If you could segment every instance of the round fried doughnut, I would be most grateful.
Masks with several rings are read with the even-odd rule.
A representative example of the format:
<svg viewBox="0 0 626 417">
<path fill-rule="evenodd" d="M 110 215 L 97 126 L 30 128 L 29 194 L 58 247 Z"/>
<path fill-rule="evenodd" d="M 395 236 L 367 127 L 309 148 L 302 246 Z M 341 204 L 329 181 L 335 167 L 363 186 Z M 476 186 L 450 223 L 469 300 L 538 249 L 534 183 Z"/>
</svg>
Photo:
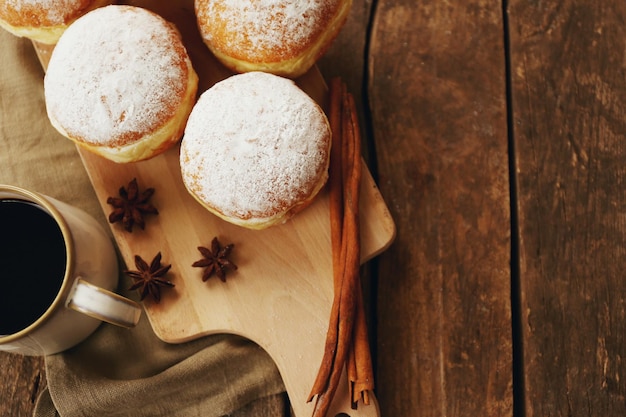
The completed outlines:
<svg viewBox="0 0 626 417">
<path fill-rule="evenodd" d="M 352 0 L 263 0 L 251 1 L 229 0 L 195 0 L 195 10 L 199 29 L 205 43 L 218 59 L 226 66 L 237 72 L 263 71 L 292 78 L 300 76 L 313 66 L 319 57 L 323 54 L 342 28 L 351 8 Z"/>
<path fill-rule="evenodd" d="M 0 0 L 0 26 L 17 36 L 24 37 L 46 44 L 55 44 L 66 28 L 79 17 L 94 9 L 113 3 L 113 0 Z"/>
<path fill-rule="evenodd" d="M 131 162 L 150 158 L 173 146 L 181 138 L 187 118 L 196 99 L 198 79 L 178 32 L 172 25 L 153 12 L 133 6 L 113 5 L 97 9 L 80 18 L 66 30 L 53 51 L 44 80 L 45 99 L 49 118 L 53 126 L 63 135 L 89 150 L 116 162 Z"/>
<path fill-rule="evenodd" d="M 322 109 L 290 79 L 262 72 L 250 72 L 232 76 L 216 84 L 201 95 L 189 118 L 181 144 L 180 162 L 183 181 L 190 194 L 211 212 L 228 222 L 252 229 L 261 229 L 284 222 L 309 204 L 327 181 L 331 141 L 331 132 L 327 118 Z"/>
</svg>

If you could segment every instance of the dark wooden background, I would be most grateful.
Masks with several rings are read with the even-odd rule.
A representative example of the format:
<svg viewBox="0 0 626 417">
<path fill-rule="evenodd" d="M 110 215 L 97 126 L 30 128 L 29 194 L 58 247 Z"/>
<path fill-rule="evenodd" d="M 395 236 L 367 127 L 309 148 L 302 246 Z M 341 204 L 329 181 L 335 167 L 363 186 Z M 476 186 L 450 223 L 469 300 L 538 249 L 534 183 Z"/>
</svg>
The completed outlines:
<svg viewBox="0 0 626 417">
<path fill-rule="evenodd" d="M 529 415 L 572 415 L 617 416 L 626 414 L 626 364 L 625 321 L 626 289 L 624 248 L 626 241 L 626 204 L 624 184 L 626 153 L 626 1 L 567 1 L 543 3 L 516 1 L 509 4 L 509 29 L 511 48 L 512 135 L 514 139 L 518 222 L 515 233 L 519 241 L 520 321 L 522 337 L 525 405 Z"/>
<path fill-rule="evenodd" d="M 372 336 L 376 362 L 377 394 L 383 416 L 620 416 L 626 413 L 626 289 L 624 251 L 626 236 L 626 201 L 624 194 L 626 153 L 626 3 L 622 0 L 505 1 L 467 0 L 355 0 L 347 26 L 319 64 L 326 78 L 340 74 L 361 103 L 361 120 L 367 141 L 365 156 L 397 224 L 398 235 L 392 247 L 363 270 L 370 302 Z M 0 387 L 0 415 L 29 415 L 37 391 L 45 385 L 41 359 L 0 354 L 3 382 Z M 279 396 L 252 406 L 241 415 L 281 415 L 285 399 Z"/>
</svg>

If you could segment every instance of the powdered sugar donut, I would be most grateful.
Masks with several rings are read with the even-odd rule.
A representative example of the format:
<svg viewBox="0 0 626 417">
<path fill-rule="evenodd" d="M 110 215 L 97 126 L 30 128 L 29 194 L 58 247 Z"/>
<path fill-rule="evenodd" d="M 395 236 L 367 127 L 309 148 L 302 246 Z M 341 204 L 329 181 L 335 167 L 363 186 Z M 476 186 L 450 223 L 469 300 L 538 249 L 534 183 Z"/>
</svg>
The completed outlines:
<svg viewBox="0 0 626 417">
<path fill-rule="evenodd" d="M 285 221 L 310 203 L 326 182 L 331 142 L 331 133 L 328 121 L 322 109 L 291 80 L 263 72 L 251 72 L 233 76 L 216 84 L 201 95 L 190 115 L 181 144 L 180 163 L 184 183 L 189 192 L 211 212 L 229 222 L 252 229 L 262 229 Z"/>
<path fill-rule="evenodd" d="M 93 9 L 113 3 L 113 0 L 0 0 L 0 26 L 17 36 L 24 37 L 46 44 L 55 44 L 65 29 L 75 20 Z"/>
<path fill-rule="evenodd" d="M 263 71 L 293 78 L 301 75 L 314 65 L 317 59 L 323 54 L 342 28 L 351 8 L 352 0 L 262 0 L 252 1 L 230 0 L 195 0 L 195 10 L 199 29 L 206 44 L 218 59 L 228 67 L 238 72 Z"/>
<path fill-rule="evenodd" d="M 196 98 L 198 79 L 178 32 L 173 26 L 156 14 L 145 9 L 131 6 L 113 5 L 97 9 L 80 18 L 66 30 L 53 51 L 44 80 L 45 99 L 49 118 L 53 126 L 63 135 L 89 150 L 117 162 L 130 162 L 150 158 L 169 148 L 180 139 L 188 116 Z"/>
</svg>

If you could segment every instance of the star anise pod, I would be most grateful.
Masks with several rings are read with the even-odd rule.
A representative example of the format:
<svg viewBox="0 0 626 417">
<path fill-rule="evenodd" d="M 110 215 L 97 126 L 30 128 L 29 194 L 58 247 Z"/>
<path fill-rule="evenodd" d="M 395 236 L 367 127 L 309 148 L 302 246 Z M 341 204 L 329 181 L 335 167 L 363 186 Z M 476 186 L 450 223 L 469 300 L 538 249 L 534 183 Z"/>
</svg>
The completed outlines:
<svg viewBox="0 0 626 417">
<path fill-rule="evenodd" d="M 205 258 L 191 264 L 194 267 L 204 267 L 205 269 L 201 280 L 206 281 L 215 273 L 221 281 L 226 282 L 226 269 L 236 270 L 237 266 L 231 261 L 228 258 L 235 244 L 229 244 L 222 248 L 216 236 L 214 237 L 211 243 L 211 248 L 209 249 L 205 247 L 198 247 L 198 249 Z"/>
<path fill-rule="evenodd" d="M 121 221 L 125 230 L 132 233 L 134 224 L 138 225 L 141 229 L 145 228 L 144 214 L 158 214 L 158 210 L 151 204 L 148 201 L 155 192 L 155 188 L 148 188 L 140 194 L 136 178 L 135 178 L 128 184 L 128 188 L 120 187 L 119 192 L 120 197 L 109 197 L 106 202 L 113 206 L 114 210 L 109 215 L 109 222 L 113 223 Z"/>
<path fill-rule="evenodd" d="M 125 270 L 124 272 L 136 282 L 128 289 L 133 290 L 140 289 L 140 297 L 142 301 L 149 294 L 155 302 L 159 303 L 161 298 L 161 287 L 174 287 L 175 285 L 170 281 L 162 278 L 170 269 L 172 265 L 161 265 L 161 252 L 159 252 L 149 265 L 138 255 L 135 256 L 135 265 L 138 271 Z"/>
</svg>

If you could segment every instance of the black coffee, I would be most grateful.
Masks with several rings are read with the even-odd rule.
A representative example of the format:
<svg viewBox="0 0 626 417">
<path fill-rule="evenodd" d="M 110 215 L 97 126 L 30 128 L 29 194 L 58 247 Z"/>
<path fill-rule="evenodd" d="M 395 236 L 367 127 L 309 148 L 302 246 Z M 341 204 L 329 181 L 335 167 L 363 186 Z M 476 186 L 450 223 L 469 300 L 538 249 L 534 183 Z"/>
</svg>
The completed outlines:
<svg viewBox="0 0 626 417">
<path fill-rule="evenodd" d="M 60 228 L 52 216 L 35 204 L 17 199 L 0 200 L 0 335 L 12 334 L 30 325 L 46 311 L 53 301 L 61 286 L 64 275 L 67 255 L 63 236 Z"/>
</svg>

